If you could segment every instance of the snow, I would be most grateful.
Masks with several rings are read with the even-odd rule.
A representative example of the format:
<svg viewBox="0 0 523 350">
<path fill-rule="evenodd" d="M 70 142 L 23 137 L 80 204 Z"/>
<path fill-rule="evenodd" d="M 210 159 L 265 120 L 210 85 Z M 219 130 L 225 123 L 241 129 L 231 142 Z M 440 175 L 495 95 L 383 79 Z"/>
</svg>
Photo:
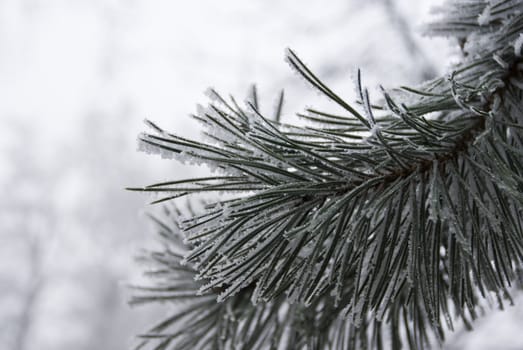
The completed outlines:
<svg viewBox="0 0 523 350">
<path fill-rule="evenodd" d="M 482 13 L 478 16 L 478 24 L 482 25 L 483 26 L 489 24 L 489 23 L 491 19 L 491 5 L 486 5 Z"/>
<path fill-rule="evenodd" d="M 523 49 L 523 33 L 520 33 L 517 39 L 515 40 L 514 45 L 514 50 L 515 54 L 517 57 L 521 57 L 523 54 L 522 47 Z"/>
</svg>

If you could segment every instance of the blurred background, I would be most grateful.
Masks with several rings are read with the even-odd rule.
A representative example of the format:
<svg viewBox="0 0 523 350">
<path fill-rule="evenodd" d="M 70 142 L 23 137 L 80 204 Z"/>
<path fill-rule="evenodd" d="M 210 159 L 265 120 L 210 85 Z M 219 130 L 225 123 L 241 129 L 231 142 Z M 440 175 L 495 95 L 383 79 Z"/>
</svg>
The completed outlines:
<svg viewBox="0 0 523 350">
<path fill-rule="evenodd" d="M 139 281 L 143 267 L 133 260 L 142 248 L 154 245 L 154 231 L 143 214 L 156 208 L 146 205 L 152 198 L 123 190 L 129 186 L 138 186 L 207 172 L 206 168 L 188 167 L 137 152 L 136 137 L 144 129 L 143 118 L 149 118 L 164 128 L 188 136 L 199 137 L 198 127 L 188 116 L 196 110 L 195 103 L 207 103 L 203 93 L 210 85 L 226 95 L 230 93 L 242 100 L 252 82 L 257 84 L 263 112 L 271 112 L 280 89 L 285 88 L 287 98 L 283 118 L 285 122 L 297 122 L 294 113 L 326 102 L 297 77 L 283 60 L 284 48 L 291 47 L 333 89 L 350 101 L 354 95 L 350 71 L 361 67 L 365 84 L 374 90 L 379 82 L 386 87 L 416 83 L 441 73 L 457 55 L 456 47 L 444 40 L 423 39 L 415 29 L 429 17 L 429 8 L 442 1 L 346 0 L 317 1 L 289 0 L 213 1 L 123 0 L 0 0 L 0 271 L 0 350 L 131 349 L 135 336 L 166 312 L 162 307 L 130 308 L 127 304 L 130 292 L 126 285 Z M 523 317 L 521 297 L 519 307 L 485 317 L 476 324 L 477 332 L 452 334 L 448 349 L 522 349 L 523 341 L 512 337 Z"/>
</svg>

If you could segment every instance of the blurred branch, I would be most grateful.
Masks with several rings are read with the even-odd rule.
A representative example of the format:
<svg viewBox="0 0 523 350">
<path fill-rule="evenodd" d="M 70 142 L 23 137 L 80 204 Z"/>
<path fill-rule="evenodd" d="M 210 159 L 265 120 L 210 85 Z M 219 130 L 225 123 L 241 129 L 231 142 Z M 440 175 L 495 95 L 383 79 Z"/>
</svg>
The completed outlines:
<svg viewBox="0 0 523 350">
<path fill-rule="evenodd" d="M 20 315 L 17 333 L 15 337 L 14 346 L 13 350 L 25 350 L 29 348 L 27 347 L 29 334 L 35 317 L 35 311 L 39 296 L 43 290 L 44 280 L 42 272 L 42 261 L 43 251 L 41 243 L 39 239 L 35 237 L 31 237 L 29 243 L 30 275 L 30 281 L 22 303 L 22 310 Z"/>
<path fill-rule="evenodd" d="M 398 33 L 406 49 L 411 57 L 419 62 L 417 66 L 418 68 L 418 75 L 417 79 L 420 81 L 426 81 L 434 78 L 437 74 L 435 67 L 430 61 L 423 50 L 420 47 L 414 37 L 413 32 L 410 28 L 405 16 L 398 10 L 397 6 L 393 0 L 382 0 L 383 6 L 384 4 L 386 14 Z"/>
</svg>

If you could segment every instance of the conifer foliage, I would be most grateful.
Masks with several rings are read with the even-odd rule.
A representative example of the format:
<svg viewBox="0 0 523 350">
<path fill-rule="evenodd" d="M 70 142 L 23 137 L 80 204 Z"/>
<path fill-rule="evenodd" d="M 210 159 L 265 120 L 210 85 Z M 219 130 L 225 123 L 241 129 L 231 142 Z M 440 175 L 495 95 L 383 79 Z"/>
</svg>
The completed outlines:
<svg viewBox="0 0 523 350">
<path fill-rule="evenodd" d="M 326 86 L 290 49 L 287 53 L 288 64 L 306 81 L 331 101 L 340 114 L 310 109 L 299 115 L 307 121 L 306 126 L 288 125 L 280 121 L 283 93 L 273 115 L 261 114 L 255 91 L 244 106 L 210 89 L 211 103 L 193 116 L 204 126 L 205 141 L 189 139 L 168 132 L 149 121 L 150 132 L 139 136 L 142 149 L 183 162 L 209 165 L 214 171 L 210 177 L 178 179 L 133 190 L 160 193 L 166 215 L 155 219 L 165 247 L 143 257 L 156 267 L 148 273 L 156 280 L 153 286 L 139 288 L 132 302 L 174 302 L 172 314 L 143 334 L 141 346 L 150 349 L 420 349 L 441 344 L 458 319 L 469 327 L 487 301 L 501 306 L 512 301 L 509 294 L 523 261 L 523 1 L 503 0 L 464 0 L 450 2 L 438 10 L 438 20 L 425 28 L 427 34 L 455 37 L 463 50 L 463 60 L 447 74 L 419 86 L 385 90 L 373 104 L 358 72 L 355 81 L 359 99 L 352 105 Z M 207 192 L 227 193 L 227 198 L 205 204 L 204 208 L 183 216 L 176 207 L 177 198 Z"/>
</svg>

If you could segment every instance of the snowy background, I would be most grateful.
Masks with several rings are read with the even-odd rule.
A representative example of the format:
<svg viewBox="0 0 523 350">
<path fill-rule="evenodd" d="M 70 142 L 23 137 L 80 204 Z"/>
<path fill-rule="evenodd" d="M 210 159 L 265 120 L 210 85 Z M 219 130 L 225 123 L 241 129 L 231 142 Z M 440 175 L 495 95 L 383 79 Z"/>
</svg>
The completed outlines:
<svg viewBox="0 0 523 350">
<path fill-rule="evenodd" d="M 295 0 L 218 0 L 181 1 L 155 0 L 0 0 L 0 259 L 0 350 L 131 349 L 133 337 L 166 311 L 155 307 L 132 309 L 126 304 L 130 294 L 126 285 L 139 279 L 142 268 L 133 259 L 140 249 L 153 244 L 154 234 L 143 214 L 150 198 L 123 190 L 127 186 L 143 186 L 156 181 L 185 177 L 206 171 L 202 168 L 189 168 L 136 152 L 136 136 L 144 129 L 143 118 L 151 119 L 166 129 L 196 137 L 199 130 L 188 116 L 198 103 L 206 103 L 203 93 L 208 86 L 243 99 L 251 83 L 257 83 L 263 110 L 270 111 L 281 88 L 285 88 L 287 98 L 283 119 L 294 122 L 293 114 L 307 106 L 325 103 L 298 78 L 283 61 L 284 48 L 290 47 L 336 91 L 350 100 L 353 93 L 350 72 L 359 66 L 368 87 L 415 83 L 430 75 L 443 72 L 456 53 L 446 41 L 424 39 L 408 32 L 427 20 L 428 8 L 441 1 L 333 0 L 328 2 Z M 457 333 L 448 345 L 448 349 L 523 349 L 522 337 L 514 337 L 523 318 L 522 299 L 519 307 L 481 319 L 474 334 Z"/>
</svg>

